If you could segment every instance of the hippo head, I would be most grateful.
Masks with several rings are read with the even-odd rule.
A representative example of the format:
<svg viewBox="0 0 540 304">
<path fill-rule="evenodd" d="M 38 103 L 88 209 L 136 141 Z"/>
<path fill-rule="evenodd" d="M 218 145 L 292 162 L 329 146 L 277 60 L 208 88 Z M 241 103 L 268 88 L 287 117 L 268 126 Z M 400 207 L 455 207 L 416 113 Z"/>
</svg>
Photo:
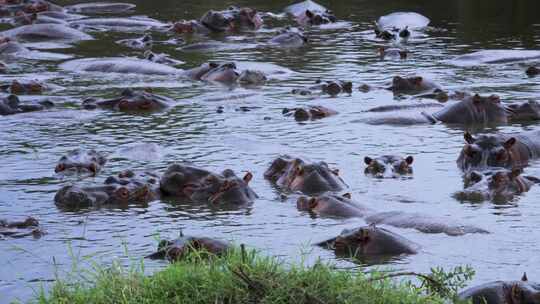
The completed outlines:
<svg viewBox="0 0 540 304">
<path fill-rule="evenodd" d="M 321 85 L 322 92 L 328 94 L 332 96 L 336 96 L 342 92 L 347 92 L 345 93 L 351 94 L 352 92 L 352 82 L 348 81 L 349 82 L 343 81 L 329 81 Z"/>
<path fill-rule="evenodd" d="M 500 304 L 504 303 L 527 304 L 533 304 L 540 303 L 540 285 L 538 284 L 529 282 L 526 274 L 524 273 L 520 281 L 496 281 L 487 283 L 467 289 L 459 294 L 459 298 L 462 300 L 472 300 L 472 303 L 493 303 Z"/>
<path fill-rule="evenodd" d="M 190 21 L 184 20 L 180 20 L 182 21 L 175 22 L 170 29 L 172 31 L 180 34 L 189 33 L 194 33 L 196 30 L 196 21 L 192 21 L 191 19 Z"/>
<path fill-rule="evenodd" d="M 48 11 L 50 7 L 48 2 L 39 0 L 35 1 L 31 1 L 23 7 L 23 11 L 30 14 Z"/>
<path fill-rule="evenodd" d="M 28 82 L 20 82 L 14 79 L 9 87 L 10 92 L 13 94 L 31 94 L 42 93 L 44 86 L 43 84 L 35 80 L 32 80 Z"/>
<path fill-rule="evenodd" d="M 209 203 L 215 205 L 224 205 L 228 204 L 235 205 L 251 204 L 257 196 L 251 189 L 248 184 L 252 178 L 252 174 L 248 172 L 242 179 L 238 178 L 232 170 L 227 169 L 220 174 L 216 174 L 203 169 L 179 164 L 174 164 L 169 167 L 161 179 L 160 188 L 165 194 L 194 202 L 203 203 Z"/>
<path fill-rule="evenodd" d="M 309 163 L 299 158 L 292 158 L 288 156 L 282 156 L 273 161 L 269 169 L 264 173 L 264 177 L 274 182 L 280 187 L 288 191 L 299 191 L 308 194 L 314 194 L 329 191 L 340 191 L 346 186 L 338 174 L 338 170 L 331 170 L 326 163 L 322 162 L 314 163 Z"/>
<path fill-rule="evenodd" d="M 352 229 L 345 229 L 335 238 L 320 244 L 324 246 L 328 246 L 338 254 L 345 254 L 351 256 L 374 255 L 388 255 L 411 254 L 416 253 L 416 245 L 404 238 L 386 229 L 378 227 L 374 225 Z"/>
<path fill-rule="evenodd" d="M 394 92 L 407 92 L 418 91 L 422 90 L 424 78 L 420 76 L 404 77 L 399 76 L 395 76 L 392 81 L 392 87 L 391 87 Z"/>
<path fill-rule="evenodd" d="M 364 161 L 367 166 L 364 173 L 372 175 L 379 178 L 383 178 L 388 177 L 395 178 L 401 175 L 412 174 L 412 168 L 411 166 L 414 160 L 413 156 L 407 156 L 406 158 L 390 155 L 386 155 L 376 158 L 365 157 Z"/>
<path fill-rule="evenodd" d="M 241 72 L 238 78 L 238 82 L 242 84 L 249 85 L 260 85 L 264 84 L 267 80 L 267 79 L 266 75 L 262 72 L 257 70 L 249 70 L 249 69 Z"/>
<path fill-rule="evenodd" d="M 323 11 L 309 10 L 309 9 L 305 11 L 305 20 L 301 23 L 305 23 L 311 25 L 319 25 L 324 24 L 333 23 L 337 21 L 337 19 L 333 13 L 332 11 L 328 10 Z"/>
<path fill-rule="evenodd" d="M 310 106 L 306 108 L 294 108 L 290 109 L 286 108 L 283 109 L 282 113 L 287 116 L 293 115 L 296 121 L 302 121 L 319 119 L 333 115 L 337 114 L 337 112 L 331 109 L 321 106 Z"/>
<path fill-rule="evenodd" d="M 531 100 L 527 102 L 510 104 L 505 107 L 510 114 L 510 118 L 513 120 L 540 120 L 540 105 L 538 102 Z"/>
<path fill-rule="evenodd" d="M 526 165 L 521 163 L 519 155 L 513 148 L 518 140 L 515 137 L 505 138 L 493 135 L 482 135 L 475 138 L 468 131 L 464 135 L 466 144 L 462 149 L 457 160 L 458 167 L 464 171 L 475 168 L 482 169 L 488 167 L 518 167 L 520 168 Z"/>
<path fill-rule="evenodd" d="M 454 195 L 458 200 L 473 201 L 478 201 L 491 200 L 497 202 L 505 202 L 512 199 L 516 195 L 528 191 L 533 183 L 533 181 L 527 177 L 521 176 L 522 170 L 518 169 L 509 170 L 507 169 L 500 169 L 493 171 L 488 171 L 483 173 L 476 171 L 468 172 L 464 177 L 465 190 L 459 192 Z"/>
<path fill-rule="evenodd" d="M 531 77 L 535 76 L 540 74 L 540 69 L 536 67 L 532 66 L 530 67 L 526 70 L 526 74 Z"/>
<path fill-rule="evenodd" d="M 186 256 L 189 252 L 194 250 L 199 251 L 204 251 L 208 254 L 217 255 L 221 255 L 230 249 L 230 244 L 222 241 L 205 237 L 199 237 L 183 236 L 172 241 L 166 240 L 161 240 L 158 245 L 158 251 L 146 257 L 148 258 L 157 259 L 166 259 L 172 262 L 180 260 Z"/>
<path fill-rule="evenodd" d="M 232 62 L 228 62 L 226 63 L 221 63 L 216 67 L 209 70 L 208 72 L 201 76 L 201 80 L 205 81 L 225 83 L 226 84 L 231 84 L 235 82 L 239 78 L 239 74 L 236 70 L 236 65 Z"/>
<path fill-rule="evenodd" d="M 65 186 L 58 191 L 54 199 L 57 206 L 63 208 L 72 209 L 77 208 L 98 207 L 102 205 L 123 205 L 131 203 L 147 203 L 153 200 L 157 197 L 156 186 L 157 188 L 157 176 L 148 173 L 142 174 L 136 174 L 132 171 L 127 170 L 120 173 L 116 176 L 110 176 L 104 181 L 104 185 L 89 187 L 83 187 L 72 185 Z"/>
<path fill-rule="evenodd" d="M 116 106 L 120 111 L 153 111 L 163 109 L 168 105 L 158 96 L 146 91 L 135 92 L 130 89 L 127 89 L 122 92 L 122 96 L 118 102 Z"/>
<path fill-rule="evenodd" d="M 230 30 L 234 27 L 234 19 L 232 15 L 227 11 L 218 11 L 210 10 L 201 17 L 200 22 L 205 26 L 211 30 L 218 32 L 224 32 Z"/>
<path fill-rule="evenodd" d="M 61 157 L 55 169 L 56 173 L 67 171 L 75 171 L 79 172 L 85 170 L 89 171 L 94 176 L 99 172 L 101 168 L 106 162 L 106 157 L 102 154 L 94 150 L 85 151 L 80 149 L 76 149 Z"/>
<path fill-rule="evenodd" d="M 241 26 L 245 26 L 257 29 L 261 27 L 263 23 L 263 21 L 259 13 L 254 9 L 246 7 L 239 9 L 237 15 L 236 13 L 235 23 L 237 23 Z"/>
</svg>

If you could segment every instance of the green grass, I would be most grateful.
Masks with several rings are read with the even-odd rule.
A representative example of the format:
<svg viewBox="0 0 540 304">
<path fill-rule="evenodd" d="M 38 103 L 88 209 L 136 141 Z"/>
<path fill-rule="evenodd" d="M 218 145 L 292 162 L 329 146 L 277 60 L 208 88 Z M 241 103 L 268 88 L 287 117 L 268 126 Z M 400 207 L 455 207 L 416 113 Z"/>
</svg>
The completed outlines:
<svg viewBox="0 0 540 304">
<path fill-rule="evenodd" d="M 331 303 L 379 303 L 383 304 L 430 303 L 445 303 L 445 299 L 426 284 L 418 287 L 408 281 L 397 281 L 388 278 L 380 279 L 381 273 L 367 275 L 361 272 L 335 269 L 331 264 L 317 263 L 313 266 L 293 265 L 285 264 L 275 257 L 265 257 L 253 251 L 247 252 L 237 249 L 222 257 L 206 258 L 196 252 L 182 261 L 172 264 L 164 269 L 149 276 L 143 274 L 143 264 L 135 268 L 126 268 L 116 264 L 107 269 L 97 268 L 81 282 L 66 282 L 58 279 L 48 293 L 41 291 L 34 302 L 41 303 L 67 303 L 71 304 L 104 303 L 232 303 L 308 303 L 312 304 Z M 453 296 L 446 293 L 447 298 Z"/>
</svg>

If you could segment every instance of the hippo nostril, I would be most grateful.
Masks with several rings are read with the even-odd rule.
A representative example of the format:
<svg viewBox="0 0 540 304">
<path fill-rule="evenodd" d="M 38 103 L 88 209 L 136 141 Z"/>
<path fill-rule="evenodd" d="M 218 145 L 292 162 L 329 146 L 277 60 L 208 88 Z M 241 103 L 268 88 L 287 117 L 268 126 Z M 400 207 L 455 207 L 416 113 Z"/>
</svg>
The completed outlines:
<svg viewBox="0 0 540 304">
<path fill-rule="evenodd" d="M 128 189 L 124 187 L 121 187 L 115 191 L 116 196 L 121 199 L 123 200 L 127 200 L 129 197 L 129 191 Z"/>
<path fill-rule="evenodd" d="M 55 169 L 56 174 L 57 173 L 65 170 L 65 165 L 63 164 L 58 164 Z"/>
</svg>

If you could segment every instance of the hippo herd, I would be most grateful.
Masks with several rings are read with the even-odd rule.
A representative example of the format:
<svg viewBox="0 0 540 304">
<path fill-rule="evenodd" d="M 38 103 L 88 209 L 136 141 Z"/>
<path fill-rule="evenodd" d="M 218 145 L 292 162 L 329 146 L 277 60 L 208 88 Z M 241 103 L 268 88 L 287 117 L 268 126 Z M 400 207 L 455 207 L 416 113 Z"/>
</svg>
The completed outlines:
<svg viewBox="0 0 540 304">
<path fill-rule="evenodd" d="M 276 75 L 289 72 L 286 68 L 274 67 L 263 70 L 245 68 L 234 62 L 208 62 L 186 69 L 178 68 L 183 62 L 168 55 L 151 52 L 154 42 L 151 32 L 167 33 L 171 35 L 209 35 L 213 33 L 227 34 L 244 30 L 255 31 L 262 27 L 266 19 L 276 18 L 274 14 L 260 12 L 253 8 L 232 6 L 221 10 L 210 10 L 196 20 L 184 20 L 168 23 L 145 17 L 92 17 L 87 15 L 123 14 L 137 9 L 134 4 L 100 2 L 60 6 L 45 0 L 0 0 L 0 21 L 12 25 L 12 29 L 0 32 L 0 56 L 8 58 L 42 58 L 48 56 L 65 61 L 58 65 L 59 69 L 72 72 L 127 73 L 150 75 L 173 75 L 186 80 L 223 84 L 227 86 L 260 86 Z M 421 246 L 381 226 L 412 229 L 425 233 L 459 236 L 470 233 L 490 233 L 483 228 L 435 217 L 401 211 L 378 211 L 353 199 L 339 170 L 322 161 L 315 162 L 299 156 L 281 155 L 270 162 L 262 177 L 284 195 L 297 194 L 297 208 L 305 214 L 318 217 L 345 218 L 362 218 L 368 225 L 345 230 L 338 235 L 317 245 L 334 251 L 336 255 L 366 259 L 416 254 Z M 126 169 L 97 183 L 78 182 L 61 187 L 53 197 L 57 208 L 69 210 L 133 204 L 146 204 L 159 199 L 175 200 L 217 208 L 241 208 L 252 204 L 259 198 L 249 183 L 255 176 L 250 171 L 239 177 L 232 169 L 213 172 L 190 163 L 173 163 L 162 172 L 140 172 Z M 502 102 L 498 95 L 485 96 L 471 92 L 449 91 L 422 75 L 395 75 L 387 87 L 376 88 L 364 84 L 356 88 L 363 92 L 380 89 L 390 91 L 397 96 L 413 96 L 434 100 L 430 103 L 387 105 L 365 110 L 357 120 L 369 124 L 407 125 L 440 123 L 459 126 L 508 124 L 540 120 L 540 105 L 535 101 L 515 103 Z M 522 175 L 530 161 L 540 157 L 540 131 L 527 131 L 514 134 L 480 135 L 464 134 L 465 144 L 457 159 L 457 166 L 463 173 L 464 189 L 454 195 L 460 200 L 507 202 L 539 183 L 540 178 Z M 141 52 L 143 57 L 67 58 L 59 54 L 31 50 L 20 42 L 36 40 L 57 40 L 71 44 L 94 39 L 92 31 L 121 31 L 127 29 L 146 33 L 138 38 L 117 40 L 118 44 Z M 428 18 L 414 12 L 397 12 L 378 18 L 373 27 L 373 39 L 391 42 L 392 47 L 381 47 L 378 51 L 381 59 L 407 60 L 409 51 L 400 44 L 417 36 L 431 23 Z M 328 25 L 339 21 L 332 11 L 312 1 L 308 0 L 285 7 L 284 13 L 293 19 L 298 27 L 287 27 L 268 40 L 263 47 L 300 48 L 311 42 L 301 28 Z M 87 110 L 101 109 L 131 113 L 143 113 L 164 111 L 178 103 L 174 99 L 153 93 L 151 89 L 139 90 L 127 88 L 113 99 L 101 99 L 88 96 L 78 103 L 79 108 Z M 467 290 L 460 295 L 480 304 L 483 298 L 489 303 L 540 303 L 540 285 L 530 283 L 525 277 L 520 281 L 496 281 Z M 57 89 L 53 86 L 38 80 L 14 80 L 9 84 L 0 85 L 0 116 L 13 115 L 26 112 L 46 111 L 57 106 L 48 100 L 21 100 L 18 95 L 33 95 Z M 98 176 L 109 161 L 104 153 L 96 150 L 74 149 L 61 157 L 53 170 L 60 175 L 76 174 L 81 179 Z M 147 257 L 180 260 L 190 249 L 204 249 L 210 253 L 221 254 L 231 247 L 229 243 L 209 238 L 183 235 L 174 241 L 160 241 L 157 251 Z M 365 174 L 373 178 L 401 178 L 413 175 L 414 156 L 384 155 L 364 156 Z M 291 95 L 326 95 L 336 98 L 343 94 L 350 95 L 354 89 L 353 82 L 341 79 L 318 79 L 310 86 L 293 89 Z M 304 122 L 339 115 L 338 111 L 321 105 L 311 105 L 282 109 L 282 115 Z M 40 236 L 43 232 L 35 218 L 17 222 L 0 221 L 0 237 Z M 478 52 L 456 58 L 464 62 L 472 58 L 489 62 L 519 58 L 540 58 L 538 53 L 522 53 L 501 59 L 498 53 Z M 224 46 L 210 41 L 181 47 L 185 51 L 196 51 Z M 540 68 L 532 66 L 525 71 L 531 77 L 540 74 Z M 10 70 L 10 65 L 0 62 L 2 74 Z"/>
</svg>

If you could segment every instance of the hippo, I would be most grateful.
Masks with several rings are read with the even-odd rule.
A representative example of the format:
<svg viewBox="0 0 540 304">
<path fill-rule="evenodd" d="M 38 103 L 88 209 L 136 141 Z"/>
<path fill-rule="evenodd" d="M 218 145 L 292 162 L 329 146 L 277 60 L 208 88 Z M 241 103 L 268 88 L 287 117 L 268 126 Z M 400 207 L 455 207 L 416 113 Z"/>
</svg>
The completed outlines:
<svg viewBox="0 0 540 304">
<path fill-rule="evenodd" d="M 168 30 L 179 34 L 207 34 L 211 33 L 211 30 L 204 25 L 198 21 L 194 20 L 182 20 L 174 23 Z"/>
<path fill-rule="evenodd" d="M 448 63 L 458 66 L 475 66 L 481 64 L 489 64 L 506 63 L 524 61 L 536 59 L 540 59 L 540 51 L 536 50 L 515 50 L 495 49 L 490 50 L 484 50 L 458 56 L 453 59 L 448 61 Z"/>
<path fill-rule="evenodd" d="M 70 151 L 59 159 L 58 163 L 55 168 L 56 173 L 68 171 L 66 172 L 79 172 L 88 171 L 94 176 L 98 173 L 105 164 L 107 160 L 105 154 L 92 150 L 75 149 L 75 150 Z"/>
<path fill-rule="evenodd" d="M 481 135 L 475 138 L 468 132 L 463 133 L 466 144 L 462 149 L 456 162 L 459 168 L 463 171 L 467 171 L 473 169 L 484 169 L 487 167 L 501 167 L 510 169 L 517 168 L 523 168 L 527 166 L 529 161 L 540 157 L 540 131 L 528 131 L 515 134 Z"/>
<path fill-rule="evenodd" d="M 367 166 L 365 169 L 365 174 L 368 174 L 378 178 L 383 178 L 388 177 L 395 178 L 399 176 L 408 175 L 412 174 L 412 169 L 411 165 L 414 160 L 412 156 L 407 156 L 405 158 L 393 155 L 384 155 L 376 158 L 372 158 L 367 156 L 364 159 L 364 161 Z"/>
<path fill-rule="evenodd" d="M 37 39 L 55 39 L 75 42 L 85 40 L 92 40 L 93 37 L 83 32 L 65 25 L 59 24 L 50 23 L 46 24 L 34 24 L 21 26 L 16 28 L 0 32 L 0 36 L 11 38 L 26 39 L 30 40 Z"/>
<path fill-rule="evenodd" d="M 171 26 L 158 20 L 149 18 L 141 18 L 129 17 L 127 18 L 89 18 L 71 21 L 69 23 L 71 26 L 79 28 L 86 28 L 111 29 L 119 29 L 123 31 L 136 31 L 134 32 L 149 30 L 165 30 Z"/>
<path fill-rule="evenodd" d="M 208 63 L 204 63 L 199 66 L 185 71 L 184 74 L 187 77 L 193 80 L 201 80 L 203 75 L 204 75 L 209 72 L 209 71 L 219 67 L 219 64 L 214 62 L 210 62 Z"/>
<path fill-rule="evenodd" d="M 183 73 L 182 70 L 162 64 L 152 62 L 143 59 L 124 57 L 110 57 L 108 58 L 90 58 L 78 59 L 67 61 L 61 64 L 60 68 L 71 71 L 80 72 L 91 72 L 114 73 L 118 73 L 127 74 L 125 73 L 152 75 L 177 75 Z"/>
<path fill-rule="evenodd" d="M 528 68 L 527 67 L 526 74 L 530 77 L 532 77 L 540 74 L 540 69 L 536 67 L 532 66 Z"/>
<path fill-rule="evenodd" d="M 51 101 L 47 100 L 43 100 L 38 102 L 32 103 L 21 103 L 19 99 L 16 95 L 8 95 L 8 96 L 0 98 L 0 115 L 10 115 L 20 113 L 38 111 L 53 107 L 55 105 Z"/>
<path fill-rule="evenodd" d="M 373 225 L 366 226 L 352 229 L 344 229 L 338 236 L 317 244 L 319 246 L 334 250 L 337 255 L 363 258 L 361 257 L 384 256 L 393 256 L 407 254 L 416 254 L 419 248 L 419 246 L 411 241 L 389 230 Z"/>
<path fill-rule="evenodd" d="M 301 211 L 307 211 L 313 216 L 336 218 L 363 218 L 368 224 L 385 225 L 403 228 L 414 229 L 426 233 L 443 233 L 452 236 L 457 236 L 472 233 L 490 233 L 487 231 L 477 227 L 456 223 L 452 223 L 443 218 L 438 218 L 416 213 L 409 213 L 401 211 L 389 211 L 379 212 L 355 202 L 348 193 L 341 196 L 326 193 L 322 195 L 309 197 L 301 196 L 297 201 L 297 208 Z"/>
<path fill-rule="evenodd" d="M 330 194 L 325 194 L 318 196 L 309 197 L 305 196 L 300 196 L 297 200 L 297 210 L 308 212 L 314 216 L 327 217 L 347 218 L 356 217 L 365 217 L 371 210 L 353 202 L 349 193 L 347 193 L 341 196 Z"/>
<path fill-rule="evenodd" d="M 430 21 L 427 17 L 414 12 L 396 12 L 380 17 L 375 23 L 375 31 L 376 37 L 386 40 L 392 40 L 398 37 L 405 39 L 409 38 L 411 35 L 411 30 L 423 29 L 429 25 Z"/>
<path fill-rule="evenodd" d="M 147 50 L 152 48 L 153 42 L 152 36 L 149 34 L 145 34 L 144 36 L 140 38 L 130 39 L 124 39 L 116 41 L 117 43 L 125 46 L 130 48 L 142 50 Z"/>
<path fill-rule="evenodd" d="M 408 94 L 412 95 L 428 91 L 432 91 L 438 89 L 442 89 L 439 85 L 432 81 L 424 77 L 415 75 L 407 77 L 395 76 L 392 80 L 392 86 L 387 88 L 396 94 Z"/>
<path fill-rule="evenodd" d="M 334 110 L 327 108 L 323 106 L 306 106 L 308 107 L 290 108 L 284 108 L 282 112 L 285 116 L 293 116 L 296 121 L 300 121 L 315 120 L 327 117 L 338 114 L 338 112 Z"/>
<path fill-rule="evenodd" d="M 220 256 L 232 249 L 231 244 L 223 241 L 206 237 L 188 236 L 181 235 L 179 238 L 172 241 L 166 240 L 160 241 L 156 252 L 150 255 L 146 256 L 146 258 L 155 259 L 166 259 L 172 262 L 178 261 L 186 257 L 186 255 L 193 251 L 204 251 L 208 254 L 216 256 Z"/>
<path fill-rule="evenodd" d="M 284 10 L 285 12 L 290 14 L 295 17 L 297 22 L 302 26 L 309 26 L 333 23 L 337 21 L 337 19 L 333 12 L 329 10 L 323 6 L 314 2 L 310 0 L 305 1 L 288 6 Z"/>
<path fill-rule="evenodd" d="M 0 85 L 0 90 L 13 94 L 41 94 L 45 90 L 49 88 L 42 82 L 35 80 L 25 81 L 21 81 L 13 80 L 10 84 L 4 85 Z"/>
<path fill-rule="evenodd" d="M 331 96 L 331 97 L 335 97 L 341 93 L 352 94 L 352 86 L 353 88 L 352 82 L 348 81 L 338 80 L 323 81 L 319 79 L 315 83 L 315 85 L 310 87 L 306 89 L 293 89 L 292 92 L 293 94 L 306 95 L 313 95 L 312 90 L 320 90 L 320 94 L 327 94 Z"/>
<path fill-rule="evenodd" d="M 399 48 L 392 48 L 380 47 L 379 50 L 379 55 L 381 59 L 389 58 L 393 58 L 406 59 L 408 56 L 409 51 Z"/>
<path fill-rule="evenodd" d="M 162 193 L 167 196 L 179 199 L 183 199 L 195 203 L 208 203 L 214 205 L 231 205 L 238 206 L 251 204 L 259 196 L 249 187 L 249 183 L 252 178 L 252 174 L 248 172 L 241 180 L 232 170 L 226 169 L 222 173 L 218 174 L 199 168 L 185 164 L 172 164 L 166 171 L 162 177 L 160 184 L 160 188 Z"/>
<path fill-rule="evenodd" d="M 9 221 L 0 219 L 0 240 L 4 237 L 20 238 L 27 236 L 33 236 L 34 238 L 38 238 L 45 234 L 44 230 L 41 229 L 38 220 L 32 217 L 28 217 L 22 221 Z"/>
<path fill-rule="evenodd" d="M 455 193 L 454 197 L 459 200 L 466 201 L 479 201 L 490 200 L 499 203 L 503 203 L 513 199 L 514 197 L 530 190 L 533 184 L 540 183 L 540 179 L 530 176 L 522 176 L 523 169 L 515 169 L 511 170 L 502 168 L 501 169 L 491 170 L 486 172 L 470 171 L 465 174 L 464 178 L 465 190 Z"/>
<path fill-rule="evenodd" d="M 59 208 L 72 210 L 76 209 L 94 207 L 124 205 L 132 203 L 147 203 L 156 199 L 159 197 L 158 184 L 159 177 L 152 173 L 147 172 L 141 173 L 136 173 L 130 170 L 120 172 L 117 176 L 109 176 L 102 185 L 94 186 L 67 185 L 61 188 L 56 194 L 54 198 L 55 203 Z"/>
<path fill-rule="evenodd" d="M 85 14 L 118 14 L 131 12 L 137 5 L 129 3 L 101 2 L 93 2 L 91 3 L 82 3 L 73 5 L 69 5 L 64 7 L 65 10 L 70 13 Z"/>
<path fill-rule="evenodd" d="M 466 94 L 458 98 L 464 98 L 460 101 L 448 104 L 440 110 L 430 114 L 422 111 L 418 117 L 394 117 L 378 119 L 370 119 L 367 123 L 374 124 L 391 123 L 400 124 L 435 123 L 440 122 L 450 124 L 468 125 L 481 124 L 485 125 L 494 124 L 506 124 L 510 122 L 517 122 L 534 121 L 540 119 L 540 105 L 534 101 L 530 101 L 523 103 L 505 104 L 501 103 L 499 95 L 481 96 L 477 94 L 471 96 Z M 366 112 L 381 112 L 392 111 L 400 109 L 404 110 L 416 108 L 442 106 L 437 104 L 417 104 L 413 105 L 400 105 L 382 106 L 367 110 Z"/>
<path fill-rule="evenodd" d="M 237 79 L 237 82 L 242 85 L 249 86 L 254 86 L 263 85 L 267 80 L 266 74 L 261 71 L 256 70 L 246 69 L 241 72 Z"/>
<path fill-rule="evenodd" d="M 9 54 L 14 54 L 16 53 L 29 51 L 28 49 L 19 43 L 16 42 L 9 38 L 5 37 L 1 37 L 0 40 L 0 54 L 4 55 Z"/>
<path fill-rule="evenodd" d="M 201 76 L 200 80 L 204 81 L 213 82 L 218 82 L 227 84 L 231 84 L 236 82 L 240 74 L 236 70 L 236 65 L 231 62 L 220 63 L 217 67 L 211 69 Z"/>
<path fill-rule="evenodd" d="M 213 32 L 222 32 L 229 31 L 246 27 L 257 29 L 261 27 L 263 23 L 261 16 L 255 9 L 247 8 L 248 7 L 240 8 L 231 5 L 227 10 L 217 11 L 211 10 L 205 13 L 200 19 L 200 23 Z"/>
<path fill-rule="evenodd" d="M 311 162 L 298 158 L 294 158 L 287 155 L 283 155 L 274 160 L 268 169 L 264 173 L 265 178 L 275 183 L 280 188 L 285 191 L 298 191 L 307 194 L 315 194 L 330 191 L 336 192 L 342 190 L 347 187 L 344 182 L 338 174 L 338 169 L 331 170 L 325 162 Z"/>
<path fill-rule="evenodd" d="M 472 304 L 505 304 L 509 303 L 516 304 L 536 304 L 540 303 L 540 284 L 529 282 L 525 273 L 523 275 L 520 281 L 494 281 L 470 288 L 458 294 L 460 300 L 472 300 Z"/>
<path fill-rule="evenodd" d="M 275 46 L 287 48 L 296 48 L 301 47 L 308 43 L 308 39 L 304 35 L 304 34 L 299 31 L 287 30 L 281 32 L 276 36 L 270 39 L 268 43 L 271 46 Z"/>
<path fill-rule="evenodd" d="M 172 58 L 168 55 L 163 53 L 159 54 L 157 54 L 149 50 L 146 50 L 143 55 L 144 58 L 152 62 L 174 66 L 179 65 L 184 63 L 184 62 Z"/>
<path fill-rule="evenodd" d="M 94 98 L 87 98 L 82 103 L 83 108 L 88 109 L 94 109 L 98 107 L 103 108 L 126 112 L 152 112 L 162 110 L 168 107 L 174 103 L 173 100 L 163 96 L 154 94 L 146 91 L 134 91 L 130 89 L 126 89 L 122 92 L 120 97 L 107 100 L 98 100 Z"/>
</svg>

